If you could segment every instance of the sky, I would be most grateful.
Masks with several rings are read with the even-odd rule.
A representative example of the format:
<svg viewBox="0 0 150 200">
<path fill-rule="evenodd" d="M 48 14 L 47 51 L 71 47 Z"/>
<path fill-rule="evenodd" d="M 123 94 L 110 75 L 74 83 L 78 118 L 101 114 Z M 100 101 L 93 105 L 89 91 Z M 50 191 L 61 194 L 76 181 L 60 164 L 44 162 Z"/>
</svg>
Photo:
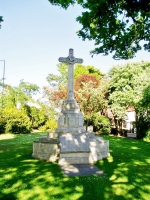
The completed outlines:
<svg viewBox="0 0 150 200">
<path fill-rule="evenodd" d="M 17 87 L 22 79 L 26 82 L 33 83 L 41 87 L 47 85 L 46 77 L 51 73 L 54 74 L 58 74 L 57 67 L 59 57 L 68 57 L 70 47 L 74 49 L 74 56 L 77 58 L 81 58 L 84 60 L 83 65 L 91 65 L 99 69 L 104 73 L 107 73 L 113 65 L 123 64 L 128 61 L 120 60 L 116 60 L 112 59 L 112 55 L 104 56 L 100 54 L 96 55 L 92 58 L 89 52 L 94 49 L 94 42 L 88 40 L 84 41 L 75 34 L 82 26 L 76 21 L 76 17 L 80 15 L 84 10 L 79 6 L 72 6 L 65 10 L 57 6 L 53 6 L 46 0 L 0 0 L 0 16 L 3 16 L 4 22 L 1 23 L 2 26 L 0 30 L 0 81 L 3 77 L 4 63 L 5 59 L 5 83 Z M 150 60 L 149 53 L 143 50 L 138 53 L 134 59 L 129 62 L 146 60 Z"/>
</svg>

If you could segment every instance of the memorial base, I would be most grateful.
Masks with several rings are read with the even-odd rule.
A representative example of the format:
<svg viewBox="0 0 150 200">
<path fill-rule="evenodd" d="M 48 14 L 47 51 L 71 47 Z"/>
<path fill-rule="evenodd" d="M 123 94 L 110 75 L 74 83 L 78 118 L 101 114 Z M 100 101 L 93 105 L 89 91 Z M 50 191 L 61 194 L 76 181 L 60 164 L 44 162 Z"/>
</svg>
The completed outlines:
<svg viewBox="0 0 150 200">
<path fill-rule="evenodd" d="M 49 133 L 48 136 L 42 137 L 38 141 L 34 141 L 33 144 L 33 152 L 32 157 L 52 162 L 57 162 L 61 165 L 68 164 L 86 164 L 93 163 L 98 160 L 100 160 L 110 155 L 109 152 L 109 141 L 103 140 L 103 138 L 97 137 L 92 133 L 86 133 L 88 132 L 74 135 L 70 133 L 66 133 L 61 135 L 59 135 L 56 133 Z"/>
</svg>

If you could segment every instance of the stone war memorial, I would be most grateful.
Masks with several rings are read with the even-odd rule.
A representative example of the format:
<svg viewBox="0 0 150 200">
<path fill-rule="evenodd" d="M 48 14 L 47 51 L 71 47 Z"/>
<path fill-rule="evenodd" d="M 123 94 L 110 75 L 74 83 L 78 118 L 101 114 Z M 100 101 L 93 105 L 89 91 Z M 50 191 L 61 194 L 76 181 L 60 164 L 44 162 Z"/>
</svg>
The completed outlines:
<svg viewBox="0 0 150 200">
<path fill-rule="evenodd" d="M 66 57 L 60 57 L 58 62 L 64 62 L 68 64 L 68 91 L 67 98 L 62 104 L 61 111 L 59 115 L 57 128 L 54 133 L 50 133 L 46 136 L 40 137 L 38 141 L 33 141 L 33 152 L 32 157 L 52 162 L 57 162 L 61 165 L 72 164 L 91 164 L 98 160 L 102 159 L 110 155 L 109 152 L 109 141 L 105 140 L 101 137 L 95 137 L 94 133 L 88 132 L 84 129 L 83 122 L 83 115 L 81 111 L 79 105 L 74 98 L 74 63 L 83 63 L 83 60 L 79 58 L 75 58 L 74 55 L 73 49 L 69 49 L 69 56 L 65 58 Z"/>
</svg>

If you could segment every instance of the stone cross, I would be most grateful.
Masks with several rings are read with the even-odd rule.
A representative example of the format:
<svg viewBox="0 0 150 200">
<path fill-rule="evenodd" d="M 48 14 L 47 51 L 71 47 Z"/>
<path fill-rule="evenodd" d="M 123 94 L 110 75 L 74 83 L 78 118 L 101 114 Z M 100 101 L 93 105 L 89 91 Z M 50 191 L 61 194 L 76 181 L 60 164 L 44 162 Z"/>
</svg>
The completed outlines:
<svg viewBox="0 0 150 200">
<path fill-rule="evenodd" d="M 69 56 L 65 58 L 66 57 L 61 57 L 57 60 L 59 60 L 59 62 L 64 62 L 68 64 L 69 65 L 68 72 L 68 93 L 67 100 L 72 101 L 74 101 L 74 64 L 77 63 L 83 63 L 83 59 L 77 58 L 74 57 L 74 54 L 73 49 L 69 49 Z"/>
</svg>

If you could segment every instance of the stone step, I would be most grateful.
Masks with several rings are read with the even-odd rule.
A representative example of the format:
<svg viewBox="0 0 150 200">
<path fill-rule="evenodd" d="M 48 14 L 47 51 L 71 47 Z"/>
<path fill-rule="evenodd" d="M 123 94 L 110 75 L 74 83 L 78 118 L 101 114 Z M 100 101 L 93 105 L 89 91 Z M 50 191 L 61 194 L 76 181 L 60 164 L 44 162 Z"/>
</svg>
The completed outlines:
<svg viewBox="0 0 150 200">
<path fill-rule="evenodd" d="M 134 133 L 127 133 L 127 138 L 137 138 L 137 135 Z"/>
<path fill-rule="evenodd" d="M 77 153 L 73 152 L 75 153 L 60 153 L 59 158 L 59 162 L 57 162 L 61 165 L 70 164 L 84 164 L 91 163 L 95 162 L 93 160 L 90 152 L 75 152 Z"/>
</svg>

